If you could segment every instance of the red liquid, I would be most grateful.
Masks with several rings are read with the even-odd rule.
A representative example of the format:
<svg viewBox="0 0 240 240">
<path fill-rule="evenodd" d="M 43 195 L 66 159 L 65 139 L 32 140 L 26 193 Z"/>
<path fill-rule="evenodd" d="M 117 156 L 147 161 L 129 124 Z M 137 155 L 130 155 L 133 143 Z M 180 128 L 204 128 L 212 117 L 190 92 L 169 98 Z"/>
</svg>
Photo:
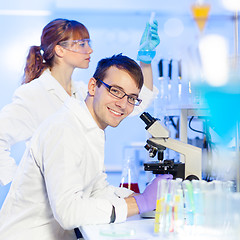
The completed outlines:
<svg viewBox="0 0 240 240">
<path fill-rule="evenodd" d="M 120 187 L 124 187 L 133 191 L 136 193 L 140 193 L 138 183 L 132 183 L 130 184 L 130 188 L 127 186 L 129 186 L 128 183 L 127 183 L 120 184 Z"/>
</svg>

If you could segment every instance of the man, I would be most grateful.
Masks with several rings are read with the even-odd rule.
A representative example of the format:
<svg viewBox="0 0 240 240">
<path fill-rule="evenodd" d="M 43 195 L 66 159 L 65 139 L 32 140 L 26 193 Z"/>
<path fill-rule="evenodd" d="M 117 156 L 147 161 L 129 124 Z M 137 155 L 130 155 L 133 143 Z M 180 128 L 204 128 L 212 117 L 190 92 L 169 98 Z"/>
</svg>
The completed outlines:
<svg viewBox="0 0 240 240">
<path fill-rule="evenodd" d="M 26 151 L 20 164 L 8 195 L 0 213 L 0 239 L 10 240 L 15 239 L 22 240 L 35 239 L 48 240 L 75 239 L 74 228 L 86 224 L 95 224 L 125 221 L 128 216 L 153 210 L 156 203 L 157 184 L 160 179 L 172 177 L 167 175 L 157 177 L 145 190 L 142 194 L 137 195 L 127 189 L 110 186 L 107 182 L 104 170 L 104 144 L 105 140 L 104 129 L 108 126 L 116 127 L 126 117 L 132 112 L 135 105 L 139 105 L 142 101 L 137 97 L 143 84 L 143 76 L 140 68 L 136 62 L 126 56 L 118 55 L 100 61 L 95 72 L 88 85 L 88 95 L 84 103 L 72 98 L 67 101 L 62 109 L 43 123 L 33 136 L 29 147 Z"/>
</svg>

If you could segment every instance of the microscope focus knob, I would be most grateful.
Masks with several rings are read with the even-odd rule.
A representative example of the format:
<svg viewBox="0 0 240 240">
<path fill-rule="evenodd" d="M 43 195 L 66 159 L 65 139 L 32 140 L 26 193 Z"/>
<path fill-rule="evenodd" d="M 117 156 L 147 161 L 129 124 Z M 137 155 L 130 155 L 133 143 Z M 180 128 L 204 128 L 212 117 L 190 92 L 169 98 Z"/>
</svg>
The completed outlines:
<svg viewBox="0 0 240 240">
<path fill-rule="evenodd" d="M 157 149 L 155 148 L 150 148 L 149 152 L 149 156 L 152 158 L 154 158 L 155 157 L 157 153 Z"/>
<path fill-rule="evenodd" d="M 149 144 L 147 144 L 143 147 L 148 151 L 149 151 L 151 147 Z"/>
</svg>

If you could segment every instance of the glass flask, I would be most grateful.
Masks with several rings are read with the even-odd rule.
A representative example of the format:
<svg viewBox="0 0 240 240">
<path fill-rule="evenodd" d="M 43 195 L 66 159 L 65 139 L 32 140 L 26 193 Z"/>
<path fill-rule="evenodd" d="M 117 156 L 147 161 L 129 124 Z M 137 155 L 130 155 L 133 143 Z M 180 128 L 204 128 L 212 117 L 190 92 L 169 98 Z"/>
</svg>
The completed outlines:
<svg viewBox="0 0 240 240">
<path fill-rule="evenodd" d="M 136 193 L 140 193 L 138 182 L 139 168 L 135 157 L 127 155 L 124 159 L 123 161 L 121 178 L 120 185 L 120 187 L 124 187 L 129 189 L 135 192 Z"/>
</svg>

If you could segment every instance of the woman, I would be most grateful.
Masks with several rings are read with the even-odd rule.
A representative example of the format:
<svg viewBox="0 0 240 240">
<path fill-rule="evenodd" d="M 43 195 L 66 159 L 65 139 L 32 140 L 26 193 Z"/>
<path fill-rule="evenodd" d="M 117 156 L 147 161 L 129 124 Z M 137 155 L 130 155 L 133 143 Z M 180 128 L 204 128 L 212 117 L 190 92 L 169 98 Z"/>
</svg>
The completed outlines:
<svg viewBox="0 0 240 240">
<path fill-rule="evenodd" d="M 72 81 L 71 77 L 75 68 L 88 68 L 90 60 L 90 56 L 93 51 L 90 45 L 90 37 L 87 28 L 82 24 L 74 20 L 60 19 L 55 19 L 46 25 L 42 31 L 41 42 L 41 46 L 32 46 L 29 51 L 24 72 L 24 76 L 23 85 L 16 90 L 13 97 L 13 101 L 2 109 L 0 113 L 0 185 L 5 185 L 12 181 L 17 166 L 14 159 L 10 155 L 10 147 L 14 144 L 21 141 L 27 141 L 31 138 L 33 133 L 40 123 L 62 106 L 65 100 L 71 96 L 80 100 L 85 99 L 87 92 L 87 87 L 85 83 Z M 143 100 L 143 106 L 137 111 L 141 112 L 152 99 L 156 93 L 152 92 L 153 88 L 151 64 L 139 63 L 143 71 L 145 87 L 141 93 Z"/>
</svg>

